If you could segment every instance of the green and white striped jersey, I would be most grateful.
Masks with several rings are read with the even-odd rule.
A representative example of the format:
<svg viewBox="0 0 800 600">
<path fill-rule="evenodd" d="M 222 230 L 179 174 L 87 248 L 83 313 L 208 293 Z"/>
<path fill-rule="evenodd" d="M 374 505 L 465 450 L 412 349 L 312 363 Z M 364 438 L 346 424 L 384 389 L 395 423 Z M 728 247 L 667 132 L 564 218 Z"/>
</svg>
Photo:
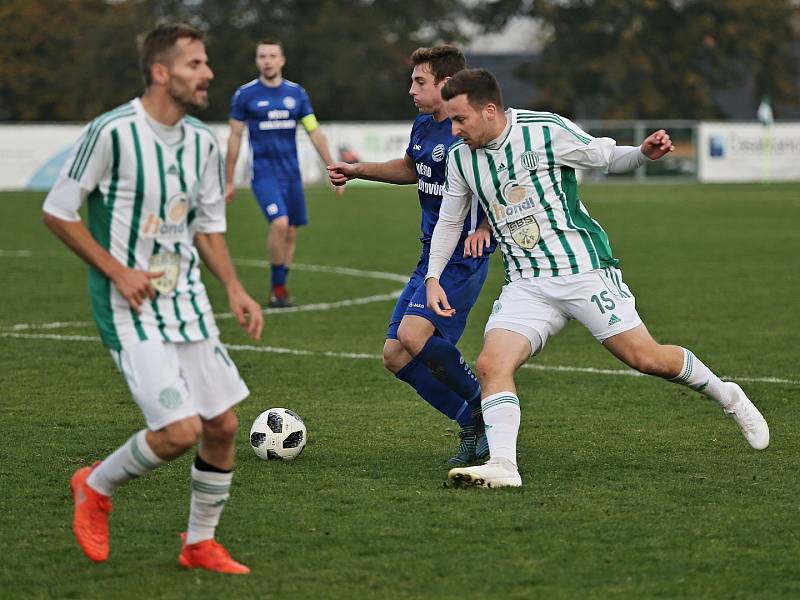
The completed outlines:
<svg viewBox="0 0 800 600">
<path fill-rule="evenodd" d="M 552 113 L 513 109 L 507 109 L 506 114 L 509 121 L 503 136 L 484 147 L 472 150 L 461 140 L 452 145 L 448 154 L 447 175 L 439 221 L 454 219 L 462 221 L 473 195 L 477 196 L 488 218 L 503 255 L 507 282 L 522 278 L 562 276 L 619 264 L 612 254 L 606 233 L 590 215 L 578 197 L 575 168 L 608 168 L 617 142 L 609 138 L 593 138 L 568 119 Z"/>
<path fill-rule="evenodd" d="M 44 205 L 45 211 L 65 220 L 79 221 L 78 208 L 88 198 L 88 226 L 93 237 L 119 261 L 130 268 L 165 272 L 153 282 L 157 292 L 155 299 L 142 303 L 142 314 L 136 314 L 107 277 L 93 268 L 89 269 L 89 287 L 93 313 L 104 344 L 113 350 L 141 340 L 156 339 L 178 343 L 205 339 L 218 334 L 207 293 L 200 279 L 199 256 L 193 242 L 194 233 L 224 232 L 226 228 L 223 166 L 218 141 L 210 129 L 197 119 L 187 116 L 177 124 L 182 131 L 177 142 L 169 144 L 158 135 L 138 98 L 96 118 L 88 125 L 74 147 Z"/>
</svg>

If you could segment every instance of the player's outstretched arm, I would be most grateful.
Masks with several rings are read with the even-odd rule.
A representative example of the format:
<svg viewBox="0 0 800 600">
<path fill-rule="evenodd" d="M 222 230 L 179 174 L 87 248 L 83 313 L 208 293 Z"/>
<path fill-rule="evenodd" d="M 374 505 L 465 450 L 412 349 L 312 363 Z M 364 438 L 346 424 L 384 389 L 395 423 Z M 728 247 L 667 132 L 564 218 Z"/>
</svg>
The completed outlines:
<svg viewBox="0 0 800 600">
<path fill-rule="evenodd" d="M 229 305 L 240 326 L 245 329 L 252 339 L 256 340 L 260 339 L 263 327 L 263 317 L 260 305 L 248 295 L 238 278 L 229 253 L 223 233 L 214 232 L 212 233 L 196 233 L 194 242 L 204 262 L 225 287 L 228 294 Z"/>
<path fill-rule="evenodd" d="M 671 140 L 669 135 L 664 129 L 660 129 L 647 137 L 641 145 L 641 152 L 651 160 L 656 160 L 661 158 L 665 155 L 675 150 L 675 147 Z"/>
<path fill-rule="evenodd" d="M 77 255 L 90 265 L 108 277 L 135 312 L 140 313 L 142 302 L 155 297 L 155 291 L 150 281 L 162 276 L 164 271 L 150 272 L 128 268 L 116 259 L 93 238 L 82 221 L 70 221 L 59 218 L 47 212 L 43 212 L 43 220 L 45 225 Z"/>
<path fill-rule="evenodd" d="M 342 185 L 347 181 L 353 179 L 361 179 L 396 184 L 415 184 L 418 180 L 414 164 L 410 156 L 404 154 L 404 158 L 377 163 L 351 163 L 338 162 L 328 166 L 329 177 L 333 185 Z"/>
<path fill-rule="evenodd" d="M 229 205 L 233 200 L 235 188 L 234 185 L 235 166 L 238 159 L 244 126 L 244 122 L 233 119 L 229 119 L 230 131 L 227 146 L 227 150 L 225 164 L 225 190 L 224 194 L 225 202 Z"/>
</svg>

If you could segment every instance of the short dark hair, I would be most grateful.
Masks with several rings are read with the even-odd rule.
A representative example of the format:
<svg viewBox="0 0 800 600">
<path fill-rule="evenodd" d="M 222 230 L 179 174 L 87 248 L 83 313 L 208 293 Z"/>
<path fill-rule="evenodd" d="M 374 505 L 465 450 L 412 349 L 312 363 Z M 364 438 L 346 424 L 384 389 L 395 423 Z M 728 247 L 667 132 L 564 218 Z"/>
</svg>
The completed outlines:
<svg viewBox="0 0 800 600">
<path fill-rule="evenodd" d="M 256 43 L 256 48 L 261 45 L 276 45 L 281 48 L 281 52 L 285 54 L 283 43 L 279 39 L 275 38 L 264 38 L 260 40 Z"/>
<path fill-rule="evenodd" d="M 165 24 L 159 25 L 154 29 L 147 33 L 141 43 L 140 50 L 140 65 L 146 88 L 152 84 L 152 77 L 151 68 L 154 63 L 162 63 L 169 62 L 172 58 L 171 54 L 177 41 L 184 38 L 203 41 L 205 35 L 199 30 L 186 24 L 178 23 L 176 24 Z"/>
<path fill-rule="evenodd" d="M 466 68 L 466 60 L 464 55 L 460 49 L 452 45 L 440 45 L 428 48 L 424 47 L 419 48 L 412 53 L 411 58 L 413 65 L 428 64 L 434 76 L 434 83 L 438 83 L 447 77 L 451 77 L 460 71 Z"/>
<path fill-rule="evenodd" d="M 499 83 L 492 73 L 484 69 L 465 69 L 452 76 L 442 88 L 442 98 L 446 101 L 465 93 L 468 101 L 473 108 L 478 109 L 482 108 L 489 103 L 493 103 L 502 111 L 504 107 Z"/>
</svg>

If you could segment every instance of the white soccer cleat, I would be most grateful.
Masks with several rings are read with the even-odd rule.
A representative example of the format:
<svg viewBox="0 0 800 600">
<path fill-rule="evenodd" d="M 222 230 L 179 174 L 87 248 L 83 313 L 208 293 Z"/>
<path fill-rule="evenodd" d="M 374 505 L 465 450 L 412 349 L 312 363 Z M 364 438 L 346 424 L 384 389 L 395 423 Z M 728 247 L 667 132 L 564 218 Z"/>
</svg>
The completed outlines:
<svg viewBox="0 0 800 600">
<path fill-rule="evenodd" d="M 483 465 L 470 467 L 464 467 L 451 469 L 448 474 L 448 480 L 453 487 L 477 487 L 488 488 L 511 487 L 521 487 L 522 483 L 521 477 L 515 465 L 508 460 L 503 458 L 491 459 Z"/>
<path fill-rule="evenodd" d="M 731 382 L 724 382 L 729 388 L 734 399 L 728 407 L 724 409 L 726 414 L 730 415 L 736 422 L 742 433 L 748 442 L 754 449 L 761 450 L 766 448 L 769 444 L 769 429 L 766 421 L 760 412 L 743 391 L 738 384 Z"/>
</svg>

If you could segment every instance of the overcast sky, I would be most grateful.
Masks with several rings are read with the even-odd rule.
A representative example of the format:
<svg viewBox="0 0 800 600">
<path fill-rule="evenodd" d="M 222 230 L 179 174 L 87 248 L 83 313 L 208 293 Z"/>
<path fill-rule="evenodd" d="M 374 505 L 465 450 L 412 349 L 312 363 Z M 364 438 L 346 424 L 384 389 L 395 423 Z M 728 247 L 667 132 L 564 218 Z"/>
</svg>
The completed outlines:
<svg viewBox="0 0 800 600">
<path fill-rule="evenodd" d="M 541 48 L 540 37 L 540 31 L 536 20 L 528 17 L 516 17 L 510 21 L 506 29 L 499 33 L 480 36 L 474 38 L 473 42 L 465 45 L 466 52 L 474 53 L 485 53 L 489 54 L 504 53 L 528 53 L 537 51 Z"/>
</svg>

